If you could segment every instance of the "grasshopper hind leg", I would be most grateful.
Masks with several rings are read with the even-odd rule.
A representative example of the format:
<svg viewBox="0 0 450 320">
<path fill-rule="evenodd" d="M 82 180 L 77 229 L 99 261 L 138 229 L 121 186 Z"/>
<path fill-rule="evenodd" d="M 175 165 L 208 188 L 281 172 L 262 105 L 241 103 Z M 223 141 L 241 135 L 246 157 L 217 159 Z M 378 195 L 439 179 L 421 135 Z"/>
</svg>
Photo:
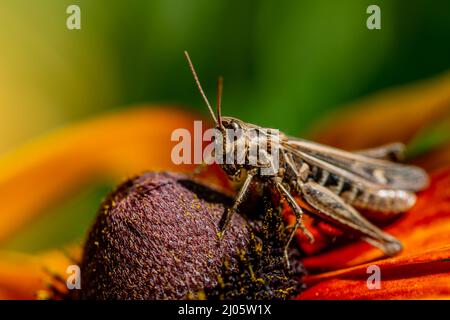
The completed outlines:
<svg viewBox="0 0 450 320">
<path fill-rule="evenodd" d="M 346 203 L 338 196 L 326 188 L 312 181 L 309 181 L 301 186 L 303 199 L 310 205 L 317 210 L 318 214 L 333 224 L 346 229 L 357 235 L 363 240 L 380 249 L 387 255 L 391 256 L 399 253 L 402 249 L 401 243 L 394 237 L 382 231 L 366 219 L 350 205 Z"/>
<path fill-rule="evenodd" d="M 359 150 L 355 152 L 359 154 L 376 159 L 389 160 L 398 162 L 404 159 L 405 153 L 405 145 L 402 143 L 396 142 L 398 143 L 392 143 L 369 149 Z"/>
</svg>

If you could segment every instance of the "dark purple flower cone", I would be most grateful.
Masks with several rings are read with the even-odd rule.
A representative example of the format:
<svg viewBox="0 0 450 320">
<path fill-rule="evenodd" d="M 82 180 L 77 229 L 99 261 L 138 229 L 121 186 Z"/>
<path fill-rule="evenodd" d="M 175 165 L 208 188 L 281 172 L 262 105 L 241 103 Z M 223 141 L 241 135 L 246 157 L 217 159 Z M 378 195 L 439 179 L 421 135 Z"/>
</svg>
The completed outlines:
<svg viewBox="0 0 450 320">
<path fill-rule="evenodd" d="M 291 269 L 287 269 L 283 251 L 286 240 L 285 226 L 278 210 L 272 201 L 272 190 L 266 187 L 262 194 L 243 204 L 242 212 L 250 213 L 251 227 L 239 214 L 235 214 L 222 239 L 218 239 L 218 226 L 226 207 L 231 205 L 231 199 L 218 192 L 190 180 L 185 175 L 164 173 L 146 173 L 125 182 L 109 195 L 103 204 L 86 242 L 81 269 L 81 290 L 71 294 L 69 298 L 80 299 L 192 299 L 200 298 L 219 299 L 286 299 L 296 295 L 302 287 L 300 279 L 304 271 L 296 250 L 292 250 Z"/>
<path fill-rule="evenodd" d="M 127 181 L 118 187 L 104 202 L 86 243 L 82 264 L 82 287 L 79 297 L 83 299 L 177 299 L 189 297 L 189 295 L 217 285 L 224 259 L 234 260 L 239 251 L 246 250 L 249 240 L 249 232 L 242 217 L 236 214 L 222 240 L 218 239 L 218 225 L 224 211 L 224 203 L 230 200 L 218 193 L 191 181 L 182 175 L 163 173 L 147 173 Z"/>
</svg>

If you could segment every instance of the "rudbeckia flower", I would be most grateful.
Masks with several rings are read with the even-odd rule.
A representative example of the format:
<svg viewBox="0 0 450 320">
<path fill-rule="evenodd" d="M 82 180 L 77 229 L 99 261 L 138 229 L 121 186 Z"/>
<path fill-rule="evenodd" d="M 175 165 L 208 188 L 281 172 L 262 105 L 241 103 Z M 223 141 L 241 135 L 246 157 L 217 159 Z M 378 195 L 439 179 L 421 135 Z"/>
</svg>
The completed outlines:
<svg viewBox="0 0 450 320">
<path fill-rule="evenodd" d="M 403 141 L 409 144 L 408 160 L 425 168 L 431 175 L 431 187 L 418 194 L 418 202 L 411 210 L 392 222 L 386 222 L 385 230 L 402 240 L 405 249 L 400 255 L 386 259 L 375 249 L 358 241 L 347 241 L 341 231 L 319 221 L 307 220 L 317 239 L 316 244 L 310 245 L 299 232 L 297 239 L 298 245 L 306 255 L 301 260 L 309 274 L 303 279 L 306 289 L 298 295 L 297 299 L 444 299 L 450 297 L 450 143 L 448 138 L 450 113 L 450 76 L 446 75 L 419 84 L 393 90 L 374 96 L 347 108 L 344 112 L 318 125 L 309 138 L 345 149 L 360 149 L 394 141 Z M 32 225 L 40 215 L 59 203 L 69 201 L 75 193 L 100 179 L 109 179 L 116 182 L 144 171 L 193 171 L 193 166 L 177 166 L 172 163 L 170 156 L 173 145 L 170 140 L 172 130 L 179 128 L 191 129 L 196 116 L 171 106 L 142 106 L 107 115 L 54 132 L 31 143 L 0 159 L 0 241 L 5 242 L 26 226 Z M 54 250 L 33 254 L 2 250 L 0 254 L 0 299 L 61 298 L 66 289 L 67 266 L 79 263 L 83 248 L 78 244 L 68 246 L 55 243 Z M 368 289 L 368 266 L 377 265 L 380 270 L 381 288 Z M 286 219 L 290 220 L 290 213 L 286 210 Z"/>
</svg>

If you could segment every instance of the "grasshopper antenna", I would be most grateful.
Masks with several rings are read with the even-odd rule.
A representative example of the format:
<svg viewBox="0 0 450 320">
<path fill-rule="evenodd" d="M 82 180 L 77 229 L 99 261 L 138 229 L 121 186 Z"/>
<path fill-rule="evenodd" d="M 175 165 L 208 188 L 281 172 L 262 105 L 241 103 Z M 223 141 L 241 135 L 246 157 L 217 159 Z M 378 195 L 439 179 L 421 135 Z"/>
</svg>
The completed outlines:
<svg viewBox="0 0 450 320">
<path fill-rule="evenodd" d="M 194 67 L 189 55 L 187 51 L 184 51 L 185 56 L 187 60 L 195 81 L 200 92 L 205 102 L 216 125 L 220 125 L 222 124 L 218 122 L 216 117 L 207 97 L 204 92 L 201 85 Z"/>
<path fill-rule="evenodd" d="M 224 129 L 221 118 L 221 101 L 223 89 L 223 77 L 219 77 L 217 83 L 217 114 L 218 126 L 222 129 Z"/>
</svg>

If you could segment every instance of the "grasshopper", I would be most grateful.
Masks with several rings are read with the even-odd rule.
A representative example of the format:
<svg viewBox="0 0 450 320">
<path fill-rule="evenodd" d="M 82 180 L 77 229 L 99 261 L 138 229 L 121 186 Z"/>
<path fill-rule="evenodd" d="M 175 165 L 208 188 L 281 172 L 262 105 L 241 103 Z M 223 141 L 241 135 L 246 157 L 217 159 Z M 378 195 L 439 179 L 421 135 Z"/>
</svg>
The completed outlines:
<svg viewBox="0 0 450 320">
<path fill-rule="evenodd" d="M 224 132 L 228 130 L 239 130 L 243 133 L 236 139 L 229 139 L 224 135 L 222 143 L 224 151 L 241 147 L 244 151 L 243 162 L 220 165 L 230 179 L 243 181 L 232 206 L 226 210 L 219 226 L 219 237 L 223 235 L 233 215 L 238 209 L 253 183 L 260 183 L 273 186 L 287 202 L 295 215 L 296 221 L 290 232 L 283 251 L 289 267 L 287 251 L 298 228 L 313 242 L 314 238 L 302 221 L 303 209 L 335 226 L 347 231 L 381 250 L 387 255 L 392 256 L 402 251 L 402 244 L 393 236 L 384 232 L 364 217 L 357 209 L 369 210 L 385 216 L 395 216 L 410 209 L 416 202 L 416 192 L 428 187 L 429 179 L 425 171 L 418 167 L 398 163 L 406 147 L 401 143 L 394 143 L 363 151 L 350 152 L 279 133 L 276 138 L 272 133 L 273 129 L 263 128 L 232 117 L 222 117 L 221 109 L 222 81 L 219 77 L 216 114 L 203 90 L 189 55 L 185 51 L 185 55 L 197 86 L 208 108 L 217 130 Z M 273 153 L 266 153 L 262 162 L 250 161 L 249 149 L 255 142 L 253 136 L 249 135 L 250 130 L 255 131 L 261 136 L 265 136 L 269 142 L 269 149 L 278 151 L 278 166 L 274 168 Z M 269 174 L 261 174 L 261 170 L 272 167 Z M 295 197 L 300 198 L 301 202 L 296 202 Z"/>
</svg>

